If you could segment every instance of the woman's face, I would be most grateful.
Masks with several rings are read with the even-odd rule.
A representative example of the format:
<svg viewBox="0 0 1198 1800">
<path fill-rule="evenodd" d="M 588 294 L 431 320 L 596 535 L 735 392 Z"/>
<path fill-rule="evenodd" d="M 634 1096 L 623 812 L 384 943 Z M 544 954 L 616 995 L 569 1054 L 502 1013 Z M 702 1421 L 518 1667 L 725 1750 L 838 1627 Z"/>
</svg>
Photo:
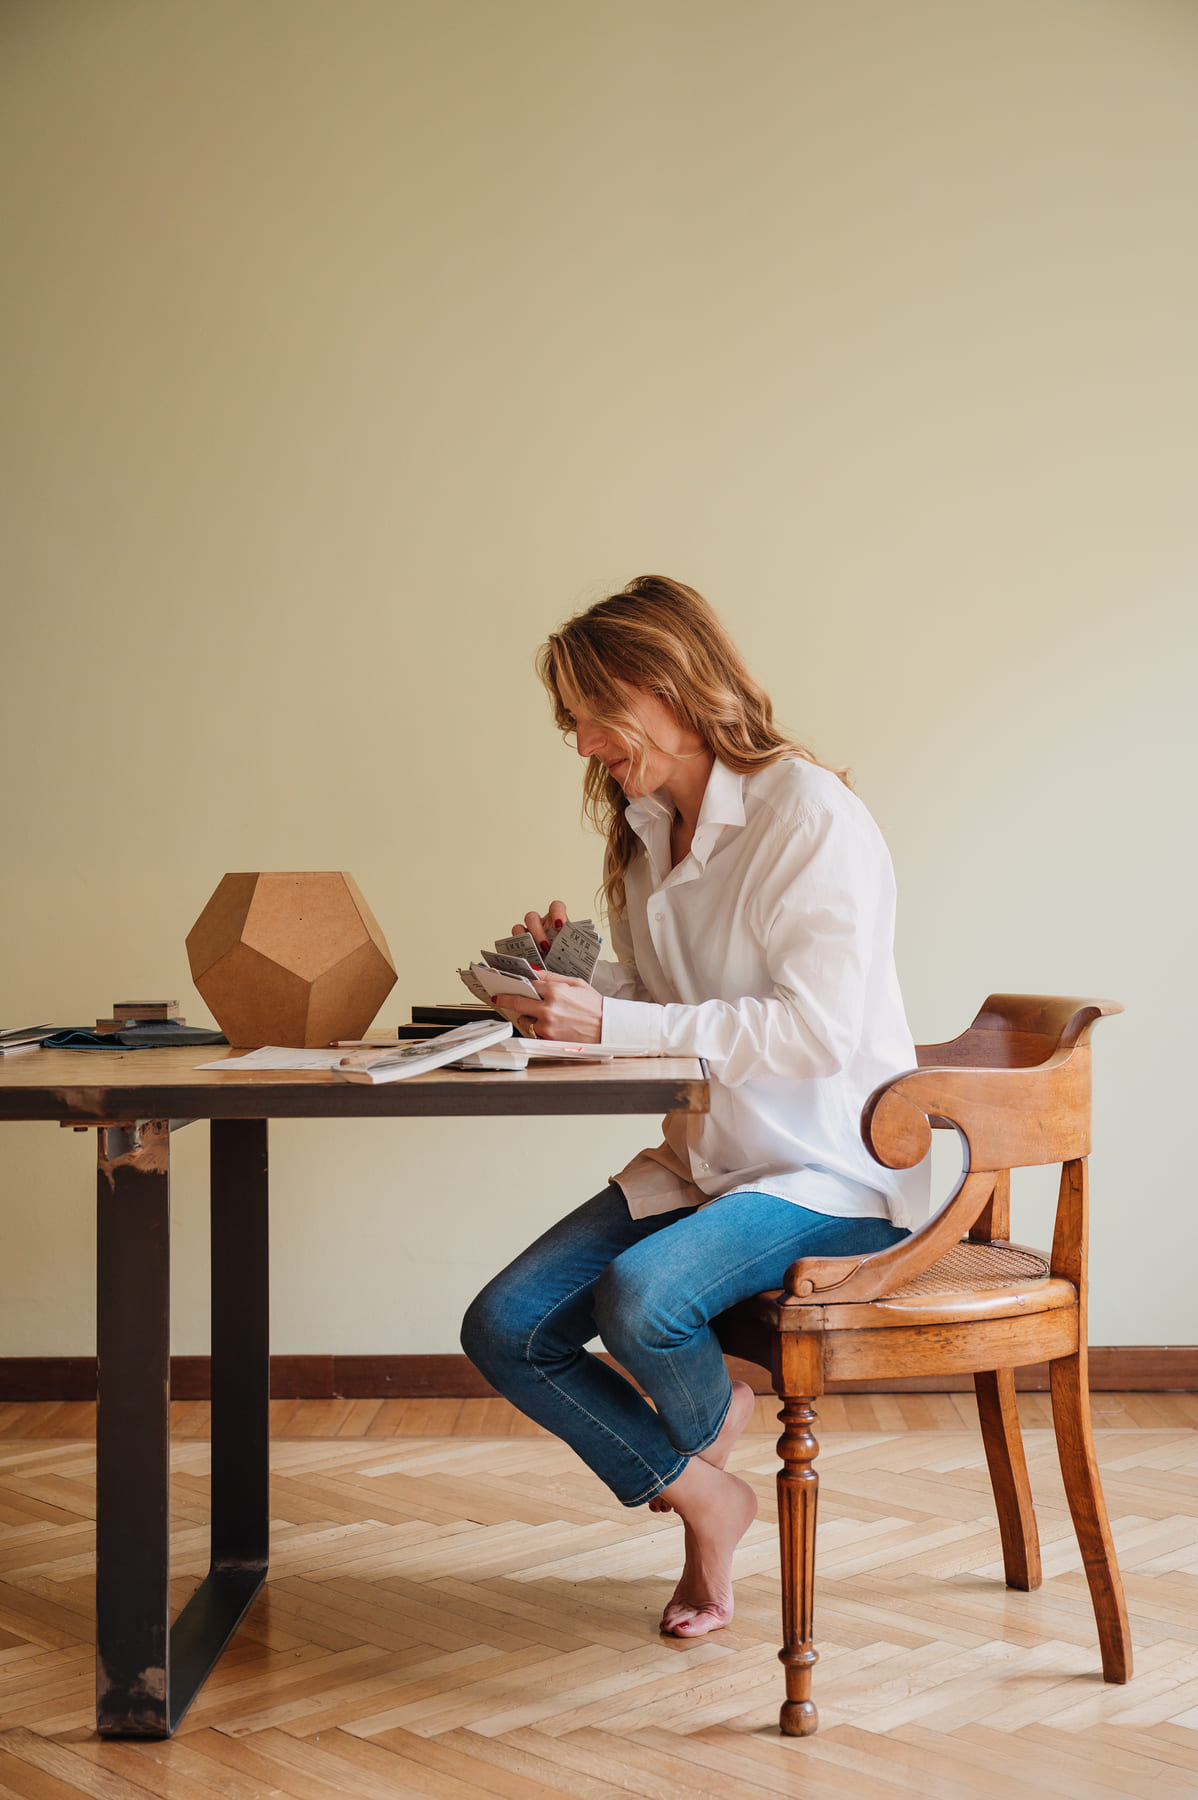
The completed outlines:
<svg viewBox="0 0 1198 1800">
<path fill-rule="evenodd" d="M 676 777 L 704 747 L 702 739 L 688 727 L 679 722 L 661 697 L 619 682 L 628 709 L 640 726 L 646 740 L 647 754 L 640 774 L 634 772 L 627 747 L 610 729 L 592 715 L 583 700 L 563 677 L 558 677 L 558 691 L 564 708 L 572 716 L 578 754 L 585 758 L 593 757 L 604 763 L 631 800 L 664 788 L 670 790 Z"/>
</svg>

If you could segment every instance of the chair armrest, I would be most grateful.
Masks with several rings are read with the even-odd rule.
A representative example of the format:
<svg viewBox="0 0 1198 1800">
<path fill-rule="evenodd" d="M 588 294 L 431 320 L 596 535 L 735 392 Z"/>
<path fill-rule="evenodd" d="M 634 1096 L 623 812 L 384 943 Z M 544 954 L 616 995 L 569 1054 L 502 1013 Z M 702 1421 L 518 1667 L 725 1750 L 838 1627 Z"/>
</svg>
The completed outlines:
<svg viewBox="0 0 1198 1800">
<path fill-rule="evenodd" d="M 931 1116 L 941 1116 L 958 1131 L 964 1151 L 962 1179 L 931 1219 L 900 1244 L 864 1257 L 800 1259 L 786 1271 L 783 1288 L 792 1303 L 864 1301 L 879 1298 L 924 1272 L 967 1233 L 993 1192 L 998 1173 L 1015 1166 L 1083 1158 L 1089 1151 L 1090 1054 L 1088 1044 L 1076 1044 L 1032 1068 L 933 1067 L 900 1074 L 876 1089 L 864 1107 L 860 1131 L 876 1161 L 889 1168 L 913 1168 L 930 1151 Z"/>
<path fill-rule="evenodd" d="M 993 1192 L 996 1176 L 991 1171 L 965 1172 L 954 1190 L 937 1213 L 911 1235 L 890 1248 L 860 1257 L 825 1258 L 813 1257 L 799 1259 L 786 1270 L 783 1283 L 787 1303 L 858 1302 L 881 1298 L 926 1271 L 967 1233 Z"/>
</svg>

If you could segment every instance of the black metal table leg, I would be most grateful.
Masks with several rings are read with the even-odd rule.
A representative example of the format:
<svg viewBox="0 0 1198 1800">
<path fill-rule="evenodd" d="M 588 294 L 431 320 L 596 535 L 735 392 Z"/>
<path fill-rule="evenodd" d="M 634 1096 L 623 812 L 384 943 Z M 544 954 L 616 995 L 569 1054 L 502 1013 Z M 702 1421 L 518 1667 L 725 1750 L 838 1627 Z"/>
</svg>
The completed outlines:
<svg viewBox="0 0 1198 1800">
<path fill-rule="evenodd" d="M 98 1131 L 97 1353 L 98 1359 L 97 1484 L 97 1722 L 100 1733 L 161 1737 L 169 1734 L 169 1122 L 160 1120 L 126 1126 L 101 1126 Z"/>
<path fill-rule="evenodd" d="M 211 1308 L 212 1453 L 212 1569 L 226 1574 L 265 1573 L 268 1557 L 269 1487 L 269 1278 L 268 1255 L 268 1122 L 264 1119 L 212 1121 Z"/>
<path fill-rule="evenodd" d="M 100 1132 L 101 1402 L 98 1429 L 98 1728 L 103 1735 L 169 1736 L 212 1669 L 265 1578 L 268 1547 L 269 1417 L 267 1124 L 265 1120 L 212 1121 L 212 1518 L 210 1572 L 169 1627 L 169 1219 L 165 1181 L 169 1140 L 165 1123 L 144 1124 L 114 1139 L 112 1129 Z M 157 1169 L 156 1207 L 147 1217 L 145 1176 Z"/>
</svg>

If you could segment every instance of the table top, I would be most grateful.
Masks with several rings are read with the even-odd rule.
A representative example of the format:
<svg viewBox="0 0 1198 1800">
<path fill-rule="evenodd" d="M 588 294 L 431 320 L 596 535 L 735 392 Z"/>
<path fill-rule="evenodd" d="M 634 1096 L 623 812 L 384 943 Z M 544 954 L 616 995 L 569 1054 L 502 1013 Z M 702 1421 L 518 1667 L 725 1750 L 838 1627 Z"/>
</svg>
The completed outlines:
<svg viewBox="0 0 1198 1800">
<path fill-rule="evenodd" d="M 533 1065 L 521 1072 L 441 1069 L 378 1086 L 345 1082 L 324 1071 L 285 1072 L 199 1069 L 196 1064 L 220 1058 L 220 1048 L 187 1046 L 178 1048 L 123 1050 L 37 1050 L 0 1057 L 0 1120 L 55 1120 L 66 1123 L 115 1123 L 154 1118 L 368 1117 L 650 1113 L 676 1111 L 707 1112 L 709 1104 L 707 1072 L 701 1060 L 690 1058 L 626 1058 L 585 1065 Z"/>
</svg>

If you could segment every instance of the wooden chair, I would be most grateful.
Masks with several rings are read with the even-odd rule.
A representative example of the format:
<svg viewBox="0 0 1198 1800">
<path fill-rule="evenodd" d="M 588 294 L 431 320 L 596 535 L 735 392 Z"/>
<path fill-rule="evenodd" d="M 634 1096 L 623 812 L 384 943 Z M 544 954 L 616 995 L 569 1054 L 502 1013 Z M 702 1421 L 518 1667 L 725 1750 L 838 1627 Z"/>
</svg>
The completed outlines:
<svg viewBox="0 0 1198 1800">
<path fill-rule="evenodd" d="M 787 1270 L 783 1289 L 747 1300 L 715 1321 L 724 1349 L 769 1369 L 782 1409 L 778 1483 L 786 1701 L 780 1711 L 781 1732 L 801 1736 L 816 1732 L 819 1716 L 810 1696 L 816 1652 L 812 1631 L 817 1496 L 815 1402 L 830 1379 L 973 1374 L 985 1451 L 994 1492 L 1007 1586 L 1028 1591 L 1041 1583 L 1039 1547 L 1017 1412 L 1013 1371 L 1017 1366 L 1048 1360 L 1055 1431 L 1063 1479 L 1095 1610 L 1104 1680 L 1122 1683 L 1131 1675 L 1131 1649 L 1124 1602 L 1092 1441 L 1087 1374 L 1087 1156 L 1090 1146 L 1090 1034 L 1098 1018 L 1123 1010 L 1117 1003 L 1042 996 L 992 995 L 967 1031 L 951 1042 L 918 1047 L 918 1068 L 877 1088 L 862 1113 L 862 1136 L 877 1161 L 890 1168 L 913 1167 L 930 1150 L 932 1126 L 955 1126 L 963 1142 L 964 1169 L 957 1187 L 929 1222 L 893 1248 L 860 1257 L 802 1259 Z M 1008 1242 L 1010 1169 L 1056 1162 L 1062 1165 L 1052 1248 L 1049 1256 Z"/>
</svg>

